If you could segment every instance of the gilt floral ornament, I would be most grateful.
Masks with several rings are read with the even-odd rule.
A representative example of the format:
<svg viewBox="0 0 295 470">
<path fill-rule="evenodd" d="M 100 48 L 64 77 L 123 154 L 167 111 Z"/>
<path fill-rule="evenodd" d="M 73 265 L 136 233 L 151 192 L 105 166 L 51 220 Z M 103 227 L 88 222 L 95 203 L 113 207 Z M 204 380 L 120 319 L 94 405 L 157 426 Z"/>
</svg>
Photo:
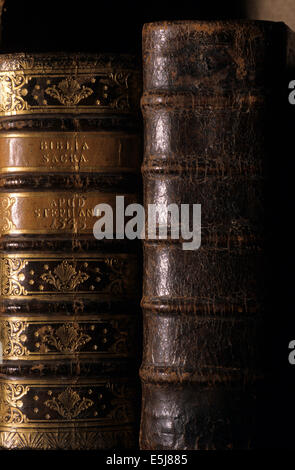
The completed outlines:
<svg viewBox="0 0 295 470">
<path fill-rule="evenodd" d="M 82 271 L 78 271 L 65 259 L 61 264 L 56 267 L 52 274 L 52 271 L 46 272 L 41 275 L 41 279 L 45 282 L 55 287 L 59 291 L 73 291 L 80 284 L 86 281 L 90 277 L 85 273 L 80 272 Z"/>
<path fill-rule="evenodd" d="M 91 340 L 91 337 L 83 332 L 79 327 L 78 323 L 67 323 L 60 326 L 56 329 L 50 326 L 46 326 L 39 329 L 37 332 L 38 337 L 40 337 L 42 342 L 42 346 L 48 349 L 47 345 L 54 347 L 58 351 L 64 353 L 73 353 L 77 351 L 81 347 L 85 344 Z"/>
<path fill-rule="evenodd" d="M 51 87 L 46 88 L 45 92 L 52 97 L 58 100 L 62 104 L 66 106 L 73 106 L 78 104 L 81 100 L 85 99 L 93 93 L 92 89 L 84 85 L 80 85 L 76 79 L 69 77 L 59 82 L 58 85 L 54 85 Z"/>
<path fill-rule="evenodd" d="M 47 407 L 58 412 L 58 414 L 65 418 L 70 420 L 77 417 L 82 411 L 86 410 L 94 404 L 92 400 L 85 398 L 85 397 L 81 399 L 78 393 L 74 391 L 71 387 L 67 387 L 66 389 L 57 396 L 57 398 L 53 397 L 52 399 L 46 401 L 45 404 Z"/>
</svg>

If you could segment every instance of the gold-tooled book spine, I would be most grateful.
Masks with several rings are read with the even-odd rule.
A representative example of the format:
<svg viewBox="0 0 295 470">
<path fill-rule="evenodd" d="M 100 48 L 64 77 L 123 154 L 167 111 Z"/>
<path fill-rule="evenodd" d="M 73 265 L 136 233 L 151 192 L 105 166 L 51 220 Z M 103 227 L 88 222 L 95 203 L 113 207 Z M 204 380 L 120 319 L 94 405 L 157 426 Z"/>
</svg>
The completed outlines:
<svg viewBox="0 0 295 470">
<path fill-rule="evenodd" d="M 137 445 L 138 359 L 137 345 L 139 300 L 138 249 L 136 243 L 123 239 L 95 240 L 93 233 L 95 205 L 102 203 L 109 204 L 115 213 L 117 196 L 123 196 L 125 205 L 138 202 L 141 147 L 139 114 L 140 76 L 135 59 L 130 56 L 82 54 L 12 54 L 0 56 L 0 345 L 0 449 L 92 449 L 133 448 Z"/>
</svg>

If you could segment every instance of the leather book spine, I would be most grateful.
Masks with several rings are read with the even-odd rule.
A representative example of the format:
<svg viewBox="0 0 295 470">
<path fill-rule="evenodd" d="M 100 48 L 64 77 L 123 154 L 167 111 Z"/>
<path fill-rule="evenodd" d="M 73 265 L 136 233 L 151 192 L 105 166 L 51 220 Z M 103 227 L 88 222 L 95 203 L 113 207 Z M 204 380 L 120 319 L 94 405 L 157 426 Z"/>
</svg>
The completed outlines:
<svg viewBox="0 0 295 470">
<path fill-rule="evenodd" d="M 138 250 L 135 243 L 124 239 L 95 239 L 93 229 L 97 218 L 93 209 L 100 203 L 110 204 L 116 216 L 116 195 L 124 196 L 126 205 L 138 201 L 140 165 L 140 131 L 138 123 L 140 76 L 135 59 L 128 56 L 73 54 L 11 54 L 0 56 L 0 265 L 1 273 L 0 338 L 1 344 L 0 379 L 0 447 L 6 449 L 70 449 L 75 450 L 125 448 L 135 448 L 137 443 L 138 359 L 139 267 Z"/>
<path fill-rule="evenodd" d="M 193 251 L 184 251 L 181 239 L 145 239 L 144 244 L 144 272 L 142 305 L 144 316 L 144 342 L 143 359 L 140 371 L 143 391 L 140 443 L 142 449 L 218 450 L 256 447 L 259 438 L 272 426 L 266 422 L 258 432 L 257 398 L 265 381 L 265 338 L 269 319 L 264 317 L 267 292 L 265 273 L 265 184 L 270 158 L 269 140 L 275 132 L 270 130 L 275 112 L 274 103 L 282 93 L 282 77 L 287 66 L 287 51 L 288 31 L 283 23 L 244 21 L 176 21 L 146 24 L 143 31 L 143 58 L 144 66 L 142 107 L 145 131 L 144 161 L 142 166 L 145 209 L 150 204 L 201 204 L 201 247 Z"/>
</svg>

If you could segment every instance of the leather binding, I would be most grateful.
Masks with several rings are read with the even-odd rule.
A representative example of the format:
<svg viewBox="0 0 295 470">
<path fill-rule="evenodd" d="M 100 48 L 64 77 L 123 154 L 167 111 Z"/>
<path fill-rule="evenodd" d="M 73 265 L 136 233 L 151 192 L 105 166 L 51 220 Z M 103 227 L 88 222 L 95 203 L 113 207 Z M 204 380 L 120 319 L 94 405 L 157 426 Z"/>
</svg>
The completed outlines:
<svg viewBox="0 0 295 470">
<path fill-rule="evenodd" d="M 265 237 L 268 211 L 265 204 L 268 191 L 266 182 L 271 159 L 270 139 L 275 135 L 279 141 L 277 116 L 283 117 L 276 106 L 286 100 L 287 84 L 282 82 L 289 63 L 294 62 L 294 38 L 283 23 L 244 21 L 180 21 L 145 24 L 143 32 L 143 86 L 142 107 L 145 131 L 144 161 L 142 168 L 144 183 L 144 204 L 202 204 L 202 246 L 196 251 L 183 251 L 181 239 L 144 240 L 144 273 L 142 306 L 144 314 L 144 332 L 143 359 L 140 371 L 143 393 L 140 440 L 141 449 L 160 450 L 205 450 L 246 449 L 259 446 L 259 439 L 273 434 L 274 438 L 271 407 L 267 408 L 264 421 L 261 403 L 266 402 L 271 388 L 263 392 L 266 381 L 271 371 L 267 370 L 265 352 L 270 351 L 265 345 L 272 316 L 266 309 L 268 286 L 265 269 L 268 242 Z"/>
<path fill-rule="evenodd" d="M 96 240 L 93 235 L 94 207 L 101 202 L 110 204 L 115 209 L 115 195 L 125 195 L 125 204 L 139 201 L 140 139 L 139 118 L 140 75 L 135 59 L 130 56 L 83 54 L 8 54 L 0 56 L 0 207 L 1 293 L 0 328 L 1 353 L 0 370 L 0 446 L 4 449 L 70 449 L 74 450 L 124 448 L 134 448 L 137 443 L 137 414 L 138 386 L 137 382 L 139 289 L 138 276 L 138 248 L 126 239 Z"/>
</svg>

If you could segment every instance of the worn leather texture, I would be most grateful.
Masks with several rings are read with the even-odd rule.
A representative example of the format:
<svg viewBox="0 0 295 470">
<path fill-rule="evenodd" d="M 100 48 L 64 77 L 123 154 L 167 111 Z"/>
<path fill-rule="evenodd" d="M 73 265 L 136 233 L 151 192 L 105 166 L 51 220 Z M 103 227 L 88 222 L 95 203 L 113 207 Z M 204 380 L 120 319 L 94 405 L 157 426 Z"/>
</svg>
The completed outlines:
<svg viewBox="0 0 295 470">
<path fill-rule="evenodd" d="M 143 50 L 144 84 L 142 103 L 145 131 L 144 161 L 142 166 L 145 208 L 150 204 L 202 204 L 202 246 L 197 251 L 184 251 L 180 240 L 144 240 L 144 273 L 142 306 L 144 313 L 144 335 L 143 360 L 140 372 L 143 390 L 140 443 L 142 449 L 201 450 L 249 449 L 261 446 L 261 439 L 268 440 L 270 427 L 267 382 L 269 362 L 266 357 L 269 328 L 272 318 L 267 308 L 269 271 L 267 260 L 268 195 L 274 191 L 268 184 L 268 174 L 271 166 L 272 138 L 275 132 L 274 121 L 282 95 L 283 80 L 291 54 L 289 31 L 283 23 L 240 21 L 199 22 L 194 20 L 146 24 L 143 31 Z"/>
</svg>

